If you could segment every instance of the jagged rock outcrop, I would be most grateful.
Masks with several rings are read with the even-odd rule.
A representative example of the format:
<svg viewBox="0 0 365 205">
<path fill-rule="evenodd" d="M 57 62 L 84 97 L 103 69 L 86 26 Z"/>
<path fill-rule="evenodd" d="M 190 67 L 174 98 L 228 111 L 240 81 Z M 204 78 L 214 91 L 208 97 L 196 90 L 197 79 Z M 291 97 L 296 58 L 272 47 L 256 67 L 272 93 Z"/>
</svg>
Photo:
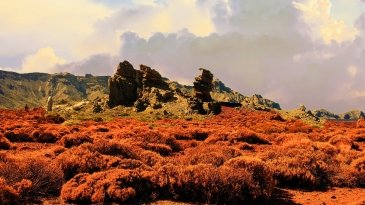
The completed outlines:
<svg viewBox="0 0 365 205">
<path fill-rule="evenodd" d="M 140 65 L 140 70 L 141 78 L 143 89 L 144 90 L 148 89 L 153 87 L 163 89 L 168 89 L 169 87 L 167 83 L 165 82 L 160 74 L 160 73 L 155 70 L 150 68 L 150 67 L 144 65 Z"/>
<path fill-rule="evenodd" d="M 137 89 L 141 86 L 138 84 L 139 78 L 138 80 L 139 75 L 137 75 L 137 71 L 133 67 L 128 61 L 124 61 L 118 65 L 116 73 L 109 80 L 109 106 L 114 107 L 119 105 L 132 106 L 138 98 L 138 94 Z"/>
<path fill-rule="evenodd" d="M 212 91 L 213 87 L 213 74 L 208 70 L 202 68 L 198 69 L 201 70 L 202 74 L 195 78 L 193 96 L 188 100 L 189 106 L 190 111 L 194 113 L 201 114 L 219 114 L 221 111 L 221 106 L 219 102 L 213 101 L 213 100 L 210 93 Z"/>
<path fill-rule="evenodd" d="M 264 98 L 260 95 L 256 94 L 251 97 L 245 97 L 245 98 L 241 103 L 243 107 L 252 108 L 252 109 L 261 110 L 265 110 L 276 109 L 281 110 L 281 108 L 279 104 L 273 101 Z"/>
<path fill-rule="evenodd" d="M 234 91 L 230 88 L 226 86 L 223 82 L 218 79 L 214 79 L 213 82 L 213 88 L 211 94 L 213 100 L 221 102 L 232 103 L 241 103 L 245 98 L 245 96 L 244 96 L 238 92 Z"/>
<path fill-rule="evenodd" d="M 339 114 L 340 118 L 340 119 L 347 120 L 357 120 L 361 118 L 365 118 L 365 116 L 364 112 L 363 112 L 359 110 L 351 110 L 353 111 L 344 112 L 346 113 Z"/>
<path fill-rule="evenodd" d="M 110 78 L 109 83 L 110 92 L 109 95 L 109 106 L 114 107 L 119 105 L 130 106 L 135 106 L 136 111 L 143 111 L 149 106 L 155 109 L 161 108 L 162 107 L 161 103 L 165 103 L 169 101 L 174 99 L 174 93 L 169 90 L 169 86 L 164 80 L 160 74 L 155 70 L 149 67 L 144 65 L 140 65 L 140 70 L 135 70 L 131 64 L 127 60 L 118 65 L 115 75 Z"/>
<path fill-rule="evenodd" d="M 329 119 L 339 119 L 340 117 L 339 115 L 332 113 L 327 110 L 323 109 L 319 109 L 321 110 L 314 110 L 313 113 L 316 117 L 320 118 Z"/>
<path fill-rule="evenodd" d="M 202 68 L 198 69 L 202 71 L 202 74 L 195 78 L 194 87 L 194 97 L 203 101 L 204 102 L 211 102 L 212 100 L 210 93 L 212 91 L 213 87 L 213 82 L 212 84 L 213 78 L 213 74 L 208 70 Z"/>
</svg>

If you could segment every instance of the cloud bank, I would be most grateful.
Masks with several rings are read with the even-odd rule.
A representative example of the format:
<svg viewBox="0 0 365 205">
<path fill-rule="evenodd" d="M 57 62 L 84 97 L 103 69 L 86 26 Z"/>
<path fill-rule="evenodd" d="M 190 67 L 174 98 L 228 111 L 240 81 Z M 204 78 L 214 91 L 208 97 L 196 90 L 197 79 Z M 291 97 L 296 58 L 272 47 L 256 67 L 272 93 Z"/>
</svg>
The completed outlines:
<svg viewBox="0 0 365 205">
<path fill-rule="evenodd" d="M 125 59 L 129 60 L 136 66 L 142 63 L 157 68 L 164 76 L 190 84 L 199 67 L 211 69 L 213 73 L 231 87 L 246 95 L 258 93 L 277 101 L 285 108 L 293 108 L 302 103 L 311 108 L 326 108 L 340 113 L 351 108 L 365 110 L 365 78 L 364 61 L 365 14 L 355 17 L 352 10 L 333 13 L 333 8 L 345 3 L 341 0 L 279 0 L 275 1 L 259 0 L 219 0 L 139 1 L 135 0 L 121 1 L 91 1 L 81 0 L 74 6 L 83 11 L 82 16 L 61 11 L 77 20 L 74 24 L 60 20 L 58 15 L 50 14 L 50 20 L 54 25 L 45 24 L 47 32 L 39 31 L 29 32 L 25 30 L 37 21 L 26 21 L 24 25 L 13 26 L 10 32 L 0 34 L 1 41 L 22 43 L 26 48 L 14 47 L 8 51 L 4 48 L 0 48 L 0 66 L 10 68 L 17 64 L 12 61 L 23 59 L 16 69 L 23 72 L 37 71 L 58 72 L 70 72 L 81 75 L 88 73 L 99 75 L 109 75 L 113 73 L 116 63 Z M 359 0 L 345 2 L 351 8 L 359 8 L 365 4 Z M 36 37 L 29 43 L 24 43 L 27 39 L 26 34 Z M 15 17 L 9 16 L 14 22 L 19 21 Z M 4 20 L 0 21 L 0 25 L 4 25 Z M 46 7 L 52 11 L 53 7 Z"/>
</svg>

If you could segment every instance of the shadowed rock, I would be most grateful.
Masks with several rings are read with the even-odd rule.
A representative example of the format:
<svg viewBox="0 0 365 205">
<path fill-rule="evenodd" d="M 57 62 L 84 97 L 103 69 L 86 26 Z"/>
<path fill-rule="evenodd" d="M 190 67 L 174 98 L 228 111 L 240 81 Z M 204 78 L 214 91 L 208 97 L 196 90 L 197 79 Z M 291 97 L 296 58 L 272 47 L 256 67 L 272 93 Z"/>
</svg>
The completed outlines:
<svg viewBox="0 0 365 205">
<path fill-rule="evenodd" d="M 130 106 L 135 106 L 137 111 L 142 111 L 146 109 L 149 105 L 155 105 L 157 102 L 150 102 L 151 96 L 157 93 L 160 94 L 158 89 L 163 90 L 168 90 L 169 88 L 168 84 L 164 81 L 161 75 L 155 70 L 149 67 L 144 65 L 140 65 L 140 70 L 135 70 L 131 64 L 127 60 L 119 64 L 115 75 L 110 78 L 109 83 L 110 94 L 109 95 L 109 106 L 114 107 L 119 105 Z M 168 98 L 163 96 L 164 97 L 152 99 L 165 102 L 164 98 Z M 166 91 L 168 97 L 171 93 Z M 154 107 L 160 107 L 159 105 Z"/>
<path fill-rule="evenodd" d="M 198 69 L 202 71 L 202 74 L 195 78 L 194 87 L 194 97 L 200 99 L 204 102 L 208 102 L 212 101 L 212 98 L 210 94 L 213 88 L 213 74 L 208 70 L 202 68 Z"/>
<path fill-rule="evenodd" d="M 202 114 L 219 114 L 221 111 L 221 105 L 217 102 L 212 100 L 211 94 L 210 93 L 214 87 L 213 82 L 213 74 L 208 70 L 202 68 L 198 69 L 201 70 L 202 74 L 195 78 L 194 86 L 194 90 L 193 97 L 188 100 L 190 109 L 193 113 Z"/>
<path fill-rule="evenodd" d="M 109 106 L 114 107 L 119 105 L 132 106 L 138 97 L 137 88 L 138 90 L 137 71 L 133 67 L 128 61 L 124 61 L 118 65 L 117 70 L 114 76 L 109 79 L 109 87 L 110 91 L 109 96 Z"/>
</svg>

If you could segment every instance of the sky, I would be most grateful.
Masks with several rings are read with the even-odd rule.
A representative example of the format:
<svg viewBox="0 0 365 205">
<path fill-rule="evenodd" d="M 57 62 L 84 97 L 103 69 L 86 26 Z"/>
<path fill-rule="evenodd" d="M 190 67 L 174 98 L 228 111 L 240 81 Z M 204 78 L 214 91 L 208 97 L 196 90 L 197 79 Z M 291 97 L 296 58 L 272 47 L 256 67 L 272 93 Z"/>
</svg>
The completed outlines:
<svg viewBox="0 0 365 205">
<path fill-rule="evenodd" d="M 165 77 L 190 85 L 201 67 L 208 69 L 228 86 L 246 95 L 260 94 L 267 98 L 279 102 L 284 109 L 293 109 L 304 103 L 309 110 L 323 108 L 336 112 L 343 112 L 354 109 L 365 109 L 365 0 L 164 0 L 16 0 L 10 1 L 0 0 L 0 69 L 24 73 L 33 72 L 45 72 L 49 73 L 68 72 L 79 75 L 90 73 L 96 75 L 113 75 L 118 62 L 128 60 L 137 68 L 141 63 L 156 69 Z"/>
</svg>

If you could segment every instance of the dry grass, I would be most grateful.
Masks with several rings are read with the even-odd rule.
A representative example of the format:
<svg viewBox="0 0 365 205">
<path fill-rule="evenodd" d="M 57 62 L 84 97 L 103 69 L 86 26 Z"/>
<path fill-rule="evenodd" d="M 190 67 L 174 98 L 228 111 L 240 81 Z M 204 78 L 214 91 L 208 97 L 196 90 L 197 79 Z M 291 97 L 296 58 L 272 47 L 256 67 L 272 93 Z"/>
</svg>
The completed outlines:
<svg viewBox="0 0 365 205">
<path fill-rule="evenodd" d="M 223 108 L 221 115 L 207 117 L 205 120 L 165 119 L 154 121 L 142 121 L 124 118 L 101 122 L 89 121 L 80 121 L 78 125 L 63 126 L 55 119 L 49 119 L 41 109 L 32 110 L 28 112 L 0 110 L 0 200 L 6 203 L 20 203 L 42 197 L 58 196 L 62 185 L 61 199 L 71 203 L 143 203 L 152 200 L 165 199 L 203 203 L 223 204 L 258 203 L 272 197 L 275 186 L 320 190 L 337 186 L 354 187 L 365 187 L 365 131 L 360 122 L 327 122 L 321 127 L 312 127 L 298 119 L 284 120 L 275 112 L 269 112 Z"/>
</svg>

